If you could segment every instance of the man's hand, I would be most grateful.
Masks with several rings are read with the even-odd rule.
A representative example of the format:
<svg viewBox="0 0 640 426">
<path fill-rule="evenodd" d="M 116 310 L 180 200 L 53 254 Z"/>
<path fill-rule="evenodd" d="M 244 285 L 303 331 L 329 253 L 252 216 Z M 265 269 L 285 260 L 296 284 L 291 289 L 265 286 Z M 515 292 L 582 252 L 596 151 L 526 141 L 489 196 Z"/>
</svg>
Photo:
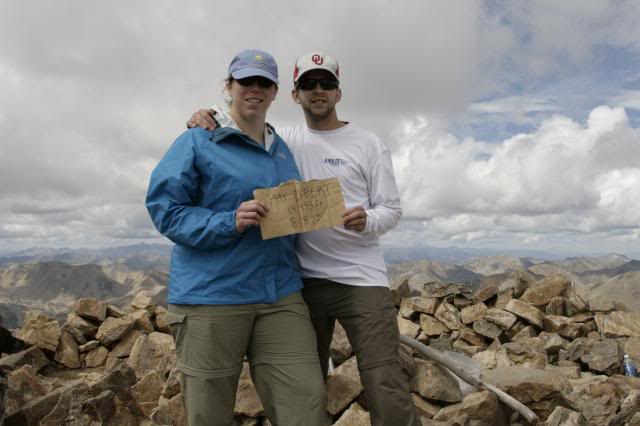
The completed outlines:
<svg viewBox="0 0 640 426">
<path fill-rule="evenodd" d="M 187 122 L 187 128 L 199 127 L 211 131 L 218 127 L 213 117 L 214 117 L 215 113 L 213 109 L 200 109 L 199 111 L 195 112 Z"/>
<path fill-rule="evenodd" d="M 356 207 L 350 208 L 345 211 L 342 216 L 345 228 L 350 230 L 354 230 L 360 232 L 364 231 L 366 224 L 367 214 L 363 206 L 358 206 Z"/>
<path fill-rule="evenodd" d="M 243 233 L 249 226 L 259 226 L 259 221 L 261 217 L 265 217 L 268 210 L 268 208 L 265 203 L 255 200 L 252 200 L 241 203 L 236 212 L 236 229 L 239 233 Z"/>
</svg>

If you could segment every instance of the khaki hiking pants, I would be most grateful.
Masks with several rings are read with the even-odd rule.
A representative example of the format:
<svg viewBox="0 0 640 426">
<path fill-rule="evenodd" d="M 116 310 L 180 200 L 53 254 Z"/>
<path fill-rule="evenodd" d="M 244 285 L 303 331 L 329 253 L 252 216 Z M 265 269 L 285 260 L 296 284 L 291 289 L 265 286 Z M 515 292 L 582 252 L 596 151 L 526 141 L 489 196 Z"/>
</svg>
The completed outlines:
<svg viewBox="0 0 640 426">
<path fill-rule="evenodd" d="M 232 426 L 237 386 L 245 355 L 249 360 L 252 378 L 268 418 L 274 426 L 303 425 L 326 425 L 326 398 L 324 385 L 315 347 L 315 337 L 307 309 L 299 291 L 272 304 L 224 305 L 170 305 L 167 317 L 176 345 L 179 369 L 182 373 L 181 384 L 189 426 Z"/>
</svg>

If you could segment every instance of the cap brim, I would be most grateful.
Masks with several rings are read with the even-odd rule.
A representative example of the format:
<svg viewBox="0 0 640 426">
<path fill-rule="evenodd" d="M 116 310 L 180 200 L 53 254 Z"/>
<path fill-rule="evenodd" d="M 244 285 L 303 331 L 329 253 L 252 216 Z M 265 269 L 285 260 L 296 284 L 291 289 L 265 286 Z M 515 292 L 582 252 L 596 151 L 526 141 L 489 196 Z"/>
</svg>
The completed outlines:
<svg viewBox="0 0 640 426">
<path fill-rule="evenodd" d="M 249 77 L 258 76 L 264 77 L 275 83 L 279 85 L 277 77 L 263 69 L 257 68 L 242 68 L 231 73 L 231 76 L 235 79 L 240 79 Z"/>
<path fill-rule="evenodd" d="M 338 82 L 340 81 L 339 77 L 330 69 L 322 66 L 316 66 L 318 67 L 311 68 L 306 70 L 301 74 L 298 75 L 297 79 L 294 80 L 294 84 L 295 83 L 300 80 L 301 77 L 307 73 L 311 71 L 317 70 L 321 70 L 326 71 L 332 75 Z"/>
</svg>

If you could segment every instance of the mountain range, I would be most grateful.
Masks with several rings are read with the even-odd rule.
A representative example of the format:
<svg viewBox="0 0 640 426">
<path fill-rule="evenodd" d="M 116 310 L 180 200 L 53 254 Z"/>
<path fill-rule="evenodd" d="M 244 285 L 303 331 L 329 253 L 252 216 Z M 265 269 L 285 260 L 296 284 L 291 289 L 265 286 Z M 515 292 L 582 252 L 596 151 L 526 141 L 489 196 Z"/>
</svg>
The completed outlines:
<svg viewBox="0 0 640 426">
<path fill-rule="evenodd" d="M 31 310 L 40 311 L 49 316 L 61 319 L 78 298 L 95 297 L 117 306 L 125 306 L 138 291 L 145 290 L 153 297 L 155 303 L 166 304 L 170 246 L 159 244 L 138 244 L 132 246 L 91 249 L 65 249 L 35 248 L 0 256 L 0 311 L 7 327 L 12 328 L 20 324 L 26 311 Z M 640 261 L 617 254 L 546 259 L 538 256 L 516 256 L 494 255 L 473 257 L 454 250 L 450 255 L 463 260 L 447 260 L 424 258 L 415 259 L 412 251 L 404 258 L 398 250 L 387 257 L 389 277 L 392 285 L 406 279 L 412 287 L 417 288 L 428 281 L 456 282 L 475 287 L 503 281 L 515 273 L 526 272 L 538 278 L 556 273 L 562 273 L 571 279 L 578 290 L 589 297 L 607 297 L 628 304 L 640 296 Z M 390 258 L 401 260 L 391 262 Z M 627 308 L 636 310 L 634 305 Z"/>
<path fill-rule="evenodd" d="M 48 316 L 63 320 L 64 315 L 78 298 L 95 297 L 117 306 L 123 306 L 129 303 L 133 296 L 142 290 L 147 291 L 157 303 L 166 303 L 169 262 L 171 246 L 156 244 L 139 244 L 131 246 L 96 249 L 65 249 L 35 248 L 0 256 L 0 313 L 4 318 L 4 323 L 9 329 L 21 324 L 25 311 L 39 311 Z"/>
<path fill-rule="evenodd" d="M 163 269 L 168 272 L 167 260 L 170 255 L 172 246 L 167 244 L 149 244 L 141 243 L 125 246 L 98 248 L 82 248 L 78 249 L 66 248 L 35 247 L 25 250 L 0 255 L 0 266 L 15 263 L 27 263 L 51 261 L 72 264 L 101 264 L 119 261 L 134 269 L 144 270 L 149 269 Z"/>
</svg>

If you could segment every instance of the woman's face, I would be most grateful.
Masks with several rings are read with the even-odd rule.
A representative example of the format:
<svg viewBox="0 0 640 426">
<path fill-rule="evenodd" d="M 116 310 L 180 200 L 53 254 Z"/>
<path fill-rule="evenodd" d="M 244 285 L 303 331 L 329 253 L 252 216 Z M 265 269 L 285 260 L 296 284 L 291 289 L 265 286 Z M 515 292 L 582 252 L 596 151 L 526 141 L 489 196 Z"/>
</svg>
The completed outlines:
<svg viewBox="0 0 640 426">
<path fill-rule="evenodd" d="M 249 77 L 241 80 L 232 80 L 227 87 L 228 92 L 232 99 L 231 109 L 244 118 L 249 119 L 264 118 L 271 103 L 275 98 L 277 91 L 277 86 L 267 79 L 263 77 Z"/>
</svg>

